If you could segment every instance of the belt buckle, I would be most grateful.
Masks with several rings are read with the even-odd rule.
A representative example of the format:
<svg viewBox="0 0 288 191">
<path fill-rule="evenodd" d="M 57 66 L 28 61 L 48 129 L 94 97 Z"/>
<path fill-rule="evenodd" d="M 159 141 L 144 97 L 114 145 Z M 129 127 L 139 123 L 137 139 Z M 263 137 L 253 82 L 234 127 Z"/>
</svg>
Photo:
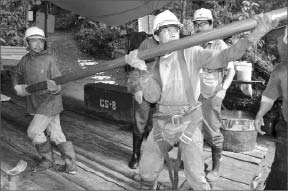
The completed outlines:
<svg viewBox="0 0 288 191">
<path fill-rule="evenodd" d="M 171 120 L 172 118 L 172 124 L 174 125 L 178 125 L 183 124 L 183 115 L 179 114 L 174 114 L 176 115 L 172 115 Z"/>
</svg>

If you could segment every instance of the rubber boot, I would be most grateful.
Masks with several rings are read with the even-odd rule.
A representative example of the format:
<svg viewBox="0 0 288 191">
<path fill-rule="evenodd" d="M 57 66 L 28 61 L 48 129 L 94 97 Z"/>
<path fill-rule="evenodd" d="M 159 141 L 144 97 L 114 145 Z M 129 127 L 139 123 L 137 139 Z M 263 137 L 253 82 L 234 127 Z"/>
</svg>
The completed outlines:
<svg viewBox="0 0 288 191">
<path fill-rule="evenodd" d="M 156 185 L 158 185 L 154 182 L 156 181 L 145 181 L 141 179 L 140 186 L 140 190 L 148 190 L 153 191 L 151 190 L 156 190 Z"/>
<path fill-rule="evenodd" d="M 222 148 L 212 148 L 212 170 L 209 172 L 208 173 L 206 177 L 208 181 L 215 181 L 219 178 L 220 174 L 221 159 L 222 153 Z"/>
<path fill-rule="evenodd" d="M 76 157 L 74 149 L 72 142 L 68 141 L 67 142 L 61 143 L 57 145 L 58 148 L 61 154 L 61 156 L 65 162 L 65 171 L 70 174 L 76 174 L 77 172 Z"/>
<path fill-rule="evenodd" d="M 135 169 L 139 166 L 140 154 L 141 147 L 143 139 L 143 136 L 139 137 L 140 136 L 136 136 L 133 132 L 133 150 L 132 154 L 131 159 L 128 165 L 130 169 Z"/>
<path fill-rule="evenodd" d="M 47 141 L 41 144 L 36 144 L 35 146 L 38 153 L 41 157 L 41 159 L 39 163 L 33 168 L 33 172 L 36 172 L 46 170 L 52 167 L 53 167 L 54 162 L 53 159 L 53 154 L 51 149 L 51 145 L 49 140 L 47 140 Z"/>
</svg>

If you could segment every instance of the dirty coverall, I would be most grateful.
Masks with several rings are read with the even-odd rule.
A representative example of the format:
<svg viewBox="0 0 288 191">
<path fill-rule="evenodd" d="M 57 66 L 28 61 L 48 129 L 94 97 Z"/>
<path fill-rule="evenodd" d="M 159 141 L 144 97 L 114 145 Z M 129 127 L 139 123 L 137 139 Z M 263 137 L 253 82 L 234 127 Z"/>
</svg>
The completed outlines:
<svg viewBox="0 0 288 191">
<path fill-rule="evenodd" d="M 152 128 L 152 115 L 155 110 L 155 104 L 149 102 L 145 99 L 143 97 L 142 103 L 135 102 L 135 124 L 133 127 L 133 153 L 131 159 L 129 163 L 129 167 L 133 169 L 137 167 L 140 157 L 140 152 L 143 139 L 144 138 L 148 135 Z M 134 93 L 141 91 L 141 87 L 139 81 L 139 77 L 141 74 L 141 70 L 135 69 L 129 74 L 129 75 L 127 83 L 128 91 Z M 149 39 L 146 39 L 140 44 L 139 49 L 140 51 L 154 47 L 158 44 L 157 43 L 154 39 L 151 38 L 147 38 Z M 150 71 L 155 61 L 155 59 L 150 59 L 145 61 L 147 66 L 147 69 Z"/>
<path fill-rule="evenodd" d="M 206 181 L 204 170 L 204 165 L 202 153 L 203 148 L 202 123 L 202 114 L 201 107 L 197 107 L 197 109 L 191 110 L 185 92 L 182 75 L 179 66 L 179 52 L 174 52 L 160 57 L 159 67 L 155 67 L 152 75 L 148 74 L 146 78 L 142 77 L 142 83 L 144 95 L 154 96 L 157 101 L 156 108 L 156 113 L 153 119 L 153 128 L 144 145 L 139 165 L 139 173 L 142 181 L 151 185 L 155 185 L 158 177 L 164 166 L 164 157 L 158 146 L 157 141 L 163 139 L 170 144 L 171 148 L 178 142 L 181 150 L 181 158 L 184 164 L 184 170 L 188 184 L 195 190 L 206 190 L 210 189 L 210 185 Z M 245 50 L 253 43 L 245 39 L 243 39 L 229 48 L 222 51 L 217 51 L 205 50 L 201 47 L 197 46 L 189 48 L 184 50 L 184 56 L 187 64 L 189 75 L 194 92 L 195 100 L 198 100 L 200 93 L 200 69 L 203 67 L 214 69 L 227 67 L 227 62 L 238 59 L 245 53 Z M 174 114 L 183 114 L 187 116 L 183 123 L 179 125 L 175 125 L 159 119 L 157 115 L 167 116 L 171 119 Z M 151 86 L 155 87 L 157 83 L 161 83 L 161 87 L 159 91 L 154 90 Z M 188 138 L 186 141 L 179 141 L 179 137 Z M 191 134 L 191 129 L 194 129 Z"/>
<path fill-rule="evenodd" d="M 203 127 L 204 138 L 209 144 L 214 149 L 218 150 L 221 152 L 223 144 L 224 139 L 220 129 L 222 125 L 220 116 L 221 112 L 221 105 L 223 100 L 216 96 L 217 92 L 222 89 L 222 86 L 225 78 L 224 73 L 225 68 L 221 68 L 216 70 L 212 70 L 205 68 L 203 68 L 200 74 L 200 88 L 201 94 L 199 100 L 202 104 L 203 116 L 206 122 Z M 227 44 L 222 40 L 218 40 L 210 41 L 203 46 L 203 48 L 211 50 L 222 50 L 228 48 Z M 233 62 L 229 62 L 228 65 L 227 70 L 234 70 Z"/>
<path fill-rule="evenodd" d="M 48 90 L 40 90 L 42 91 L 35 92 L 28 96 L 26 96 L 27 106 L 27 113 L 34 115 L 33 119 L 29 125 L 27 131 L 28 137 L 32 140 L 33 144 L 41 144 L 46 142 L 47 138 L 44 132 L 46 131 L 51 141 L 57 145 L 66 141 L 65 135 L 63 133 L 60 124 L 60 120 L 59 115 L 63 110 L 62 99 L 60 93 L 54 94 L 49 93 Z M 39 53 L 30 52 L 23 57 L 18 64 L 15 70 L 14 75 L 14 84 L 25 84 L 29 85 L 33 84 L 60 76 L 61 74 L 59 70 L 54 57 L 50 54 L 48 50 L 44 50 Z"/>
</svg>

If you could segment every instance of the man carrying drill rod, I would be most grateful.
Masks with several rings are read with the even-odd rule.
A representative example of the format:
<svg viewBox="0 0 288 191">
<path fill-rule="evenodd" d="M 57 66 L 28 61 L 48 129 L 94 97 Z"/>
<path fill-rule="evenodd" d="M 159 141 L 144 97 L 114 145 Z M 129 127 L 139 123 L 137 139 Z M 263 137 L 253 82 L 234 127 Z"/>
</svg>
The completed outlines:
<svg viewBox="0 0 288 191">
<path fill-rule="evenodd" d="M 153 71 L 148 71 L 145 62 L 137 57 L 138 50 L 133 51 L 125 57 L 126 63 L 143 71 L 139 78 L 143 93 L 144 99 L 147 97 L 156 102 L 156 112 L 153 116 L 153 127 L 143 147 L 143 151 L 139 163 L 139 177 L 141 181 L 141 189 L 151 190 L 155 188 L 159 174 L 163 169 L 165 160 L 167 165 L 171 167 L 168 152 L 173 149 L 174 145 L 178 144 L 178 157 L 183 160 L 185 176 L 189 187 L 195 190 L 211 190 L 210 186 L 206 179 L 204 171 L 204 163 L 202 154 L 203 148 L 202 123 L 202 115 L 201 104 L 197 101 L 200 94 L 200 69 L 204 67 L 211 69 L 227 67 L 228 62 L 239 59 L 245 52 L 250 47 L 276 25 L 268 16 L 262 14 L 256 17 L 258 23 L 256 28 L 247 38 L 239 40 L 237 43 L 228 48 L 221 51 L 206 50 L 199 46 L 191 47 L 183 50 L 175 51 L 162 56 L 153 68 Z M 182 25 L 174 14 L 167 10 L 155 16 L 153 27 L 154 38 L 158 41 L 160 45 L 172 41 L 179 39 Z M 169 168 L 169 175 L 172 185 L 172 189 L 177 189 L 178 185 L 177 177 L 178 173 L 171 173 L 171 168 Z"/>
</svg>

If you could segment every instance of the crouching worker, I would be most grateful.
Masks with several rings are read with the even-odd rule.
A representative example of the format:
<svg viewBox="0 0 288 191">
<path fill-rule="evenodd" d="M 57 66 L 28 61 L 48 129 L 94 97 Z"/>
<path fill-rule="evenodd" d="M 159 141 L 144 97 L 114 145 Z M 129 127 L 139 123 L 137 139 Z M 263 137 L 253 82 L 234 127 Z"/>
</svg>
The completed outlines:
<svg viewBox="0 0 288 191">
<path fill-rule="evenodd" d="M 13 83 L 17 96 L 26 96 L 27 108 L 27 112 L 34 116 L 27 130 L 28 137 L 30 138 L 35 146 L 37 151 L 42 158 L 37 166 L 32 170 L 35 172 L 52 168 L 54 163 L 53 154 L 51 147 L 51 142 L 58 148 L 65 163 L 65 168 L 66 172 L 73 174 L 77 173 L 77 168 L 75 158 L 76 158 L 72 142 L 66 140 L 66 138 L 62 131 L 60 123 L 60 114 L 63 110 L 62 100 L 60 92 L 61 90 L 61 86 L 56 84 L 52 79 L 61 75 L 56 62 L 56 58 L 51 55 L 46 47 L 46 41 L 44 31 L 37 27 L 31 27 L 26 30 L 25 35 L 26 42 L 27 40 L 29 52 L 21 59 L 16 68 L 13 77 Z M 42 81 L 47 81 L 47 90 L 40 91 L 31 93 L 31 94 L 26 91 L 26 87 Z M 46 130 L 47 137 L 45 134 Z"/>
<path fill-rule="evenodd" d="M 239 59 L 251 45 L 261 38 L 264 34 L 270 30 L 271 20 L 263 15 L 257 18 L 258 24 L 256 29 L 250 35 L 247 39 L 242 39 L 232 46 L 222 51 L 206 50 L 199 46 L 192 47 L 179 51 L 175 51 L 160 57 L 159 62 L 156 62 L 151 73 L 146 68 L 145 62 L 137 57 L 137 50 L 130 53 L 125 59 L 128 64 L 143 71 L 140 77 L 140 84 L 142 88 L 144 98 L 152 102 L 156 102 L 156 112 L 153 116 L 153 127 L 144 145 L 139 164 L 139 174 L 141 181 L 141 188 L 149 190 L 155 189 L 158 177 L 164 166 L 164 159 L 169 167 L 173 166 L 169 160 L 168 152 L 178 143 L 178 158 L 183 159 L 184 171 L 189 188 L 196 190 L 207 190 L 211 189 L 209 184 L 206 179 L 204 169 L 204 163 L 202 153 L 203 148 L 202 121 L 202 113 L 200 103 L 196 101 L 199 97 L 200 93 L 200 69 L 203 67 L 213 69 L 227 67 L 229 61 Z M 178 40 L 182 26 L 175 15 L 171 12 L 167 10 L 155 16 L 153 27 L 154 36 L 160 45 L 171 41 Z M 169 175 L 172 185 L 172 189 L 177 189 L 178 186 L 177 173 L 170 173 L 172 168 L 169 168 Z"/>
</svg>

